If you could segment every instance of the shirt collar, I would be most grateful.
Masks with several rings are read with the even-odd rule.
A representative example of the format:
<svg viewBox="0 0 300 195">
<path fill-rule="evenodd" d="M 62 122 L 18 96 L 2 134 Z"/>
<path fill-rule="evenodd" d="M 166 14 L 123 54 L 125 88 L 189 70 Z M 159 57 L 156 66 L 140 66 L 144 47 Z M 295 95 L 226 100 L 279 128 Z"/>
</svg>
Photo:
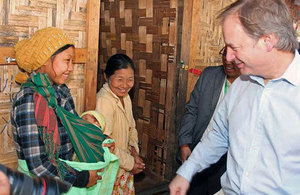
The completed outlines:
<svg viewBox="0 0 300 195">
<path fill-rule="evenodd" d="M 113 92 L 110 88 L 108 83 L 106 82 L 103 86 L 104 89 L 109 92 L 116 101 L 116 102 L 120 101 L 120 98 L 115 94 Z M 129 94 L 125 95 L 123 99 L 125 99 L 125 97 L 129 96 L 127 95 Z"/>
<path fill-rule="evenodd" d="M 295 50 L 295 56 L 293 60 L 287 69 L 284 73 L 279 79 L 284 79 L 292 84 L 296 86 L 300 84 L 300 56 L 297 50 Z"/>
<path fill-rule="evenodd" d="M 297 50 L 295 50 L 295 56 L 291 63 L 281 77 L 274 79 L 271 80 L 271 81 L 285 80 L 293 85 L 297 86 L 298 85 L 300 84 L 300 56 Z M 249 75 L 250 79 L 254 80 L 264 86 L 264 80 L 263 78 L 259 76 Z"/>
</svg>

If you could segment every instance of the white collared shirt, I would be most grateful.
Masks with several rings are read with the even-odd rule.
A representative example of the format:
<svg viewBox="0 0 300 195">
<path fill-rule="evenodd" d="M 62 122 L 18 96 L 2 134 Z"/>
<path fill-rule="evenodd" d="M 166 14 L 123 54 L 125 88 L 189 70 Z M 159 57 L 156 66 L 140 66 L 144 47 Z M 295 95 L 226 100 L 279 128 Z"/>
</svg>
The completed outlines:
<svg viewBox="0 0 300 195">
<path fill-rule="evenodd" d="M 255 76 L 249 76 L 243 75 L 235 80 L 224 99 L 221 103 L 214 118 L 213 130 L 198 144 L 186 162 L 181 166 L 177 172 L 189 181 L 195 173 L 201 171 L 219 159 L 228 149 L 227 166 L 227 170 L 222 177 L 221 181 L 223 189 L 226 194 L 268 194 L 272 195 L 281 194 L 300 194 L 300 84 L 300 55 L 295 51 L 295 57 L 285 72 L 280 78 L 271 80 L 265 85 L 263 78 Z"/>
</svg>

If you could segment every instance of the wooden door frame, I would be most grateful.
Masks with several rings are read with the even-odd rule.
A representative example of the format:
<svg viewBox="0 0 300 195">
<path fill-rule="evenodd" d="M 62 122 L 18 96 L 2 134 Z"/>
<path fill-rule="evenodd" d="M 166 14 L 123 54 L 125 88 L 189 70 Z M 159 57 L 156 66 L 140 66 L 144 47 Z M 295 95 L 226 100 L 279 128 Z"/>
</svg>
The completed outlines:
<svg viewBox="0 0 300 195">
<path fill-rule="evenodd" d="M 86 41 L 87 55 L 85 68 L 84 91 L 84 110 L 94 110 L 96 105 L 97 82 L 98 61 L 99 43 L 100 20 L 100 8 L 101 0 L 88 0 L 87 3 L 86 35 Z"/>
<path fill-rule="evenodd" d="M 177 10 L 177 30 L 176 61 L 176 83 L 174 89 L 174 93 L 177 94 L 174 101 L 175 103 L 175 109 L 172 110 L 176 113 L 171 117 L 171 121 L 173 121 L 172 126 L 170 129 L 168 140 L 167 158 L 166 179 L 171 181 L 176 174 L 176 170 L 180 167 L 176 161 L 176 157 L 178 149 L 178 134 L 180 126 L 181 119 L 184 113 L 187 93 L 188 77 L 188 70 L 185 66 L 185 64 L 187 68 L 190 61 L 190 56 L 191 52 L 189 46 L 191 42 L 191 33 L 193 14 L 193 0 L 179 0 Z"/>
<path fill-rule="evenodd" d="M 177 59 L 177 63 L 180 70 L 179 72 L 178 85 L 177 101 L 176 108 L 176 123 L 180 123 L 180 121 L 185 111 L 185 105 L 189 98 L 189 94 L 186 93 L 193 91 L 194 84 L 193 86 L 194 81 L 190 78 L 194 75 L 188 70 L 195 67 L 195 58 L 197 50 L 197 38 L 196 34 L 198 33 L 198 28 L 200 21 L 198 20 L 200 12 L 200 6 L 202 6 L 198 2 L 194 4 L 194 0 L 183 0 L 183 7 L 182 25 L 181 27 L 183 31 L 177 30 L 182 33 L 178 35 L 178 43 L 181 39 L 181 44 L 178 48 L 178 58 L 180 55 L 180 59 Z M 178 124 L 176 129 L 178 129 L 180 124 Z"/>
<path fill-rule="evenodd" d="M 199 22 L 195 16 L 195 14 L 199 14 L 200 3 L 195 3 L 194 5 L 194 0 L 181 0 L 182 5 L 183 6 L 179 8 L 183 10 L 183 15 L 178 14 L 178 32 L 182 32 L 177 34 L 177 38 L 178 36 L 177 57 L 176 62 L 178 71 L 177 80 L 177 85 L 176 87 L 177 91 L 175 111 L 174 130 L 171 134 L 168 142 L 170 145 L 168 151 L 168 155 L 172 155 L 170 158 L 173 156 L 173 162 L 169 169 L 168 179 L 172 179 L 174 177 L 179 166 L 175 160 L 179 146 L 178 145 L 178 136 L 181 120 L 185 112 L 185 106 L 186 102 L 189 97 L 187 93 L 193 85 L 190 77 L 194 75 L 188 72 L 189 68 L 194 67 L 194 58 L 197 47 L 197 42 L 194 35 L 198 33 L 196 28 Z"/>
</svg>

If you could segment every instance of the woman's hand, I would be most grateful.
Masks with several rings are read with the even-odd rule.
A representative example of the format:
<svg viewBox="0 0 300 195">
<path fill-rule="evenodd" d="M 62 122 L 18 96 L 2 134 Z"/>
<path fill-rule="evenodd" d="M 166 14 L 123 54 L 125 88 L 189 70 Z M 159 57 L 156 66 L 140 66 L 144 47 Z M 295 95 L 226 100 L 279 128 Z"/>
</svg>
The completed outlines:
<svg viewBox="0 0 300 195">
<path fill-rule="evenodd" d="M 145 169 L 145 165 L 141 157 L 139 156 L 134 156 L 134 166 L 131 172 L 133 173 L 131 174 L 137 174 L 141 172 Z"/>
<path fill-rule="evenodd" d="M 110 148 L 109 149 L 110 153 L 113 153 L 115 149 L 115 142 L 111 142 L 113 143 L 103 143 L 102 146 Z"/>
<path fill-rule="evenodd" d="M 97 170 L 89 170 L 89 176 L 90 174 L 88 185 L 87 183 L 87 187 L 91 187 L 94 186 L 97 182 L 97 181 L 102 179 L 102 176 L 98 175 L 98 173 L 103 171 L 105 169 L 99 169 Z"/>
<path fill-rule="evenodd" d="M 131 154 L 134 158 L 134 166 L 131 172 L 133 174 L 137 174 L 141 172 L 145 169 L 145 165 L 142 159 L 138 154 L 133 146 L 131 146 Z"/>
<path fill-rule="evenodd" d="M 135 162 L 132 170 L 131 171 L 132 174 L 137 174 L 143 171 L 145 167 L 146 166 L 139 163 L 137 163 Z"/>
<path fill-rule="evenodd" d="M 131 171 L 133 174 L 137 174 L 141 172 L 145 169 L 145 165 L 141 157 L 137 156 L 133 158 L 135 159 L 134 160 L 135 162 L 133 170 Z"/>
<path fill-rule="evenodd" d="M 138 156 L 138 154 L 134 147 L 132 146 L 131 145 L 130 152 L 131 150 L 131 155 L 134 157 Z"/>
<path fill-rule="evenodd" d="M 115 147 L 115 142 L 110 136 L 106 135 L 106 139 L 111 139 L 114 141 L 110 143 L 103 143 L 102 146 L 104 147 L 108 147 L 110 152 L 110 153 L 114 153 Z"/>
<path fill-rule="evenodd" d="M 142 158 L 139 156 L 135 156 L 134 159 L 135 163 L 137 163 L 143 165 L 145 169 L 145 165 Z"/>
</svg>

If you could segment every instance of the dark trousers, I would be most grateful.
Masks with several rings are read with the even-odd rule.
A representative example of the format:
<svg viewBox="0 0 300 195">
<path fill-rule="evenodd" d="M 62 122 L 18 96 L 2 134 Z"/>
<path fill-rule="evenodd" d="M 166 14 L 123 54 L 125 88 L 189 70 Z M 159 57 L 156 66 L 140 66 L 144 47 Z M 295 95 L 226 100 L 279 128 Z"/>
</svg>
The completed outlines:
<svg viewBox="0 0 300 195">
<path fill-rule="evenodd" d="M 208 168 L 199 173 L 196 174 L 192 179 L 187 195 L 212 195 L 219 191 L 221 187 L 220 179 L 226 170 L 226 165 L 227 153 L 222 156 L 218 162 L 212 165 Z"/>
</svg>

